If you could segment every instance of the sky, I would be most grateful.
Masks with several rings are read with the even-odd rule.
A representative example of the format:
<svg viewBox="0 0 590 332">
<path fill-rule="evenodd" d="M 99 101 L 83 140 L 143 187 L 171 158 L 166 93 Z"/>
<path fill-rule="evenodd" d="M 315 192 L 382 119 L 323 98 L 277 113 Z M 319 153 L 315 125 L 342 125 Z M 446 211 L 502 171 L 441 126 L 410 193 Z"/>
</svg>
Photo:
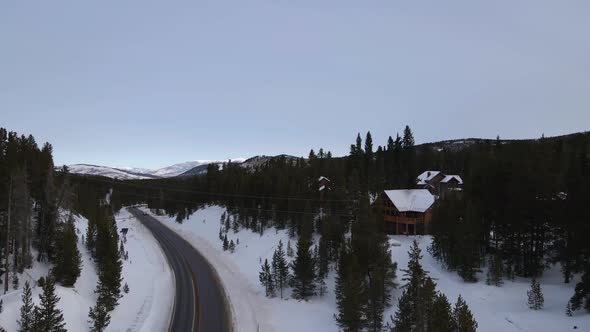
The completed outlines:
<svg viewBox="0 0 590 332">
<path fill-rule="evenodd" d="M 61 1 L 7 1 L 0 2 L 0 126 L 36 137 L 37 142 L 52 142 L 56 164 L 88 163 L 101 165 L 155 168 L 189 160 L 206 159 L 217 160 L 284 153 L 300 156 L 322 147 L 336 155 L 346 155 L 358 132 L 371 131 L 376 146 L 409 125 L 418 143 L 468 137 L 534 138 L 590 130 L 590 2 L 586 0 L 414 1 L 283 0 L 215 1 Z"/>
</svg>

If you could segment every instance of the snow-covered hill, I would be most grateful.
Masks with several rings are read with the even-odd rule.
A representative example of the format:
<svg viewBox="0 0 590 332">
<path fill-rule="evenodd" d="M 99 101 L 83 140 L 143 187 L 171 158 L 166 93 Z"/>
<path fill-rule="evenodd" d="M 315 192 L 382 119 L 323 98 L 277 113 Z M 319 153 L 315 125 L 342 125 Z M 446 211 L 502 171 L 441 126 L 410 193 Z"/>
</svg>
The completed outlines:
<svg viewBox="0 0 590 332">
<path fill-rule="evenodd" d="M 70 172 L 76 174 L 95 175 L 118 179 L 124 180 L 156 178 L 156 176 L 150 174 L 137 172 L 133 169 L 126 169 L 95 165 L 85 164 L 73 164 L 67 166 Z"/>
<path fill-rule="evenodd" d="M 190 161 L 173 165 L 159 169 L 151 174 L 161 177 L 172 177 L 180 175 L 189 175 L 185 174 L 195 168 L 204 168 L 206 171 L 206 166 L 213 163 L 217 164 L 221 164 L 228 161 L 210 160 L 198 160 L 194 161 Z M 231 161 L 240 163 L 244 161 L 243 157 L 237 159 Z M 195 174 L 200 174 L 199 172 Z"/>
<path fill-rule="evenodd" d="M 197 160 L 174 164 L 169 166 L 154 170 L 142 168 L 122 167 L 114 167 L 86 164 L 77 164 L 67 165 L 71 173 L 89 175 L 95 175 L 124 180 L 146 179 L 155 178 L 165 178 L 178 176 L 188 172 L 196 168 L 206 169 L 207 164 L 216 163 L 220 164 L 224 161 L 208 160 Z M 231 161 L 234 161 L 240 163 L 244 161 L 243 157 Z M 201 174 L 200 172 L 194 172 L 188 175 Z"/>
</svg>

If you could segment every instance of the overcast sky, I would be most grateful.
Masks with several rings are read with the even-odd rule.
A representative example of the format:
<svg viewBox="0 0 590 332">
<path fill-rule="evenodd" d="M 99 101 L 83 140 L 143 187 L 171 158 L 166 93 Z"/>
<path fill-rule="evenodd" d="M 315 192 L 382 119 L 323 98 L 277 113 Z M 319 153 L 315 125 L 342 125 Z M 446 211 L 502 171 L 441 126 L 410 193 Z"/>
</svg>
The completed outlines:
<svg viewBox="0 0 590 332">
<path fill-rule="evenodd" d="M 56 164 L 82 163 L 155 168 L 186 160 L 246 157 L 258 154 L 280 154 L 306 155 L 310 148 L 324 147 L 337 155 L 345 154 L 357 133 L 371 130 L 376 145 L 409 124 L 418 142 L 467 137 L 527 138 L 590 130 L 590 1 L 438 1 L 304 1 L 300 0 L 246 1 L 52 1 L 0 1 L 0 126 L 33 135 L 40 141 L 53 143 Z"/>
</svg>

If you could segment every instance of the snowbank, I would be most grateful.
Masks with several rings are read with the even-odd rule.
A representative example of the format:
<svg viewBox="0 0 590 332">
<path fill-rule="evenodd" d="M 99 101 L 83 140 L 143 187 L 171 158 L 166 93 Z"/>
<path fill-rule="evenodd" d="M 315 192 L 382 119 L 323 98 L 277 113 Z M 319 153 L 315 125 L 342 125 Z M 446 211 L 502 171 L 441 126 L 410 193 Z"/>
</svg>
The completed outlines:
<svg viewBox="0 0 590 332">
<path fill-rule="evenodd" d="M 128 261 L 123 261 L 123 286 L 126 282 L 130 289 L 130 293 L 124 295 L 119 304 L 111 314 L 111 323 L 106 331 L 116 332 L 121 331 L 131 332 L 140 331 L 144 332 L 161 331 L 166 331 L 169 325 L 169 321 L 173 307 L 175 290 L 173 273 L 158 243 L 147 228 L 124 209 L 116 217 L 118 229 L 128 228 L 127 241 L 124 245 L 129 257 Z"/>
<path fill-rule="evenodd" d="M 260 262 L 271 258 L 278 241 L 282 240 L 286 247 L 289 238 L 286 231 L 267 230 L 263 235 L 242 229 L 238 233 L 228 232 L 228 240 L 240 240 L 235 253 L 224 252 L 219 238 L 220 218 L 225 209 L 217 206 L 211 206 L 197 211 L 181 224 L 166 216 L 154 216 L 185 238 L 209 260 L 221 277 L 230 299 L 237 331 L 338 331 L 333 314 L 337 313 L 335 297 L 333 293 L 335 272 L 331 271 L 327 280 L 328 294 L 321 298 L 315 297 L 307 303 L 290 299 L 266 298 L 258 277 Z M 530 310 L 526 305 L 526 292 L 529 287 L 530 280 L 518 279 L 514 281 L 506 281 L 502 287 L 487 286 L 483 278 L 477 283 L 465 283 L 454 273 L 446 271 L 426 250 L 431 238 L 426 236 L 411 237 L 403 236 L 391 236 L 392 256 L 400 268 L 405 268 L 408 260 L 407 253 L 414 238 L 418 239 L 423 252 L 422 262 L 437 284 L 438 289 L 444 292 L 454 304 L 459 293 L 465 298 L 479 324 L 479 331 L 568 331 L 577 326 L 579 331 L 590 331 L 590 315 L 580 312 L 571 317 L 565 316 L 565 306 L 573 291 L 574 283 L 563 285 L 558 269 L 548 271 L 540 281 L 545 295 L 545 308 L 539 311 Z M 385 312 L 386 322 L 396 310 L 395 306 Z M 395 301 L 399 298 L 401 292 L 398 288 L 394 293 Z M 286 298 L 291 297 L 288 290 Z M 291 244 L 295 249 L 295 240 Z M 402 275 L 398 270 L 398 279 Z"/>
</svg>

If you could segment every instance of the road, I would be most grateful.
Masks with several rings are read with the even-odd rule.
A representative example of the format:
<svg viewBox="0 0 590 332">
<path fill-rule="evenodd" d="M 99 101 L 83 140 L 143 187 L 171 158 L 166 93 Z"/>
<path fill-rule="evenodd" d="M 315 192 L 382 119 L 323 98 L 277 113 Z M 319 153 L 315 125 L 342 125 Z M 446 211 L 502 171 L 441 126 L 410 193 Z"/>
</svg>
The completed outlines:
<svg viewBox="0 0 590 332">
<path fill-rule="evenodd" d="M 204 257 L 192 246 L 180 236 L 150 215 L 144 215 L 142 211 L 135 208 L 129 208 L 130 212 L 148 228 L 159 242 L 175 274 L 176 290 L 173 312 L 169 332 L 219 332 L 231 331 L 231 320 L 225 299 L 223 289 L 212 268 Z M 146 278 L 157 278 L 157 276 L 146 276 Z"/>
</svg>

